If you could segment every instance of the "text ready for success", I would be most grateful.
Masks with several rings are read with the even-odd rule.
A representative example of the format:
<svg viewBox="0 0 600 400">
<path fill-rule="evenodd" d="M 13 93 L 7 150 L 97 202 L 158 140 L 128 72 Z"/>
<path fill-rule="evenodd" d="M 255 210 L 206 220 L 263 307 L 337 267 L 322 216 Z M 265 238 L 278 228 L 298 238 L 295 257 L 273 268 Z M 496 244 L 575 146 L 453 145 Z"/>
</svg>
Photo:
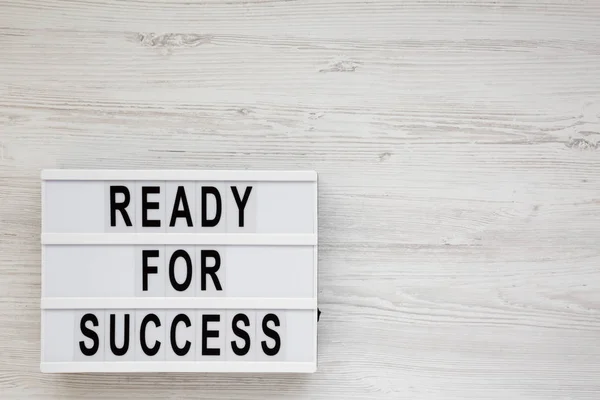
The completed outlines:
<svg viewBox="0 0 600 400">
<path fill-rule="evenodd" d="M 41 371 L 50 373 L 101 372 L 315 372 L 317 365 L 317 174 L 313 171 L 207 171 L 185 170 L 44 170 L 42 174 L 42 226 Z"/>
</svg>

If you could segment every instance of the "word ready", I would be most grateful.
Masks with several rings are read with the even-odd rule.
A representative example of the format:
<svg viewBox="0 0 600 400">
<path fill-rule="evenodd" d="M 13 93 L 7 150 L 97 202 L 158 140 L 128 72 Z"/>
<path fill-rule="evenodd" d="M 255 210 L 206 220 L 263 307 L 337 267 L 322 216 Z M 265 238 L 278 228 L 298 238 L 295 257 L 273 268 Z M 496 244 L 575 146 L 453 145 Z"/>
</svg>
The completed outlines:
<svg viewBox="0 0 600 400">
<path fill-rule="evenodd" d="M 200 211 L 200 219 L 192 218 L 192 210 L 196 208 L 196 204 L 190 204 L 189 198 L 194 199 L 193 196 L 186 195 L 186 186 L 182 184 L 176 186 L 174 197 L 168 204 L 161 204 L 161 200 L 166 203 L 165 196 L 160 194 L 166 190 L 159 185 L 140 185 L 140 201 L 137 205 L 141 210 L 141 227 L 159 228 L 166 223 L 172 228 L 179 222 L 189 228 L 193 228 L 197 224 L 203 227 L 216 227 L 221 221 L 223 207 L 222 198 L 218 188 L 214 186 L 199 186 L 199 192 L 198 207 Z M 125 226 L 133 227 L 132 219 L 134 206 L 131 201 L 131 190 L 126 186 L 117 184 L 109 185 L 110 207 L 110 227 L 117 227 L 117 217 L 121 218 Z M 241 196 L 237 186 L 230 186 L 231 191 L 237 210 L 238 227 L 245 227 L 245 209 L 252 191 L 252 186 L 246 186 Z M 159 210 L 164 206 L 167 214 L 159 214 L 167 216 L 165 221 L 161 218 L 149 218 L 150 210 Z M 209 204 L 213 205 L 214 212 L 209 217 Z"/>
<path fill-rule="evenodd" d="M 317 363 L 317 174 L 311 171 L 264 171 L 48 170 L 42 172 L 42 321 L 41 372 L 221 372 L 315 372 Z"/>
</svg>

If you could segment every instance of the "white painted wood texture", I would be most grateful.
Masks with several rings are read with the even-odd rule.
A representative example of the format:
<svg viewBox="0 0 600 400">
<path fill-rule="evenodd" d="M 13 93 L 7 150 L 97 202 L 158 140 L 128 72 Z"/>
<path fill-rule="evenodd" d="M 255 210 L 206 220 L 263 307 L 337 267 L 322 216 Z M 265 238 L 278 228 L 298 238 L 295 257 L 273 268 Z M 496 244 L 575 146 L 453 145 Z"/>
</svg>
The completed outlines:
<svg viewBox="0 0 600 400">
<path fill-rule="evenodd" d="M 304 1 L 76 0 L 5 0 L 0 3 L 0 393 L 1 399 L 266 399 L 599 399 L 600 393 L 600 4 L 597 0 L 417 1 L 308 0 Z M 319 371 L 313 375 L 43 375 L 39 372 L 40 286 L 40 170 L 44 168 L 313 169 L 319 171 L 319 305 L 323 312 L 319 327 Z"/>
</svg>

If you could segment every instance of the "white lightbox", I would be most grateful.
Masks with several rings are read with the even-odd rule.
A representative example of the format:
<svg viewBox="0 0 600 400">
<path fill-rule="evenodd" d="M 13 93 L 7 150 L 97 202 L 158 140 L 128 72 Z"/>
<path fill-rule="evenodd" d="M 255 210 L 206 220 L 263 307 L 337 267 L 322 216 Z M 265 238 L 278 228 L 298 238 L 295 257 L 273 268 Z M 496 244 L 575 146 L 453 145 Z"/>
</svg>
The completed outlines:
<svg viewBox="0 0 600 400">
<path fill-rule="evenodd" d="M 99 372 L 315 372 L 317 363 L 317 174 L 312 171 L 71 170 L 47 170 L 42 172 L 42 272 L 41 371 L 50 373 Z"/>
</svg>

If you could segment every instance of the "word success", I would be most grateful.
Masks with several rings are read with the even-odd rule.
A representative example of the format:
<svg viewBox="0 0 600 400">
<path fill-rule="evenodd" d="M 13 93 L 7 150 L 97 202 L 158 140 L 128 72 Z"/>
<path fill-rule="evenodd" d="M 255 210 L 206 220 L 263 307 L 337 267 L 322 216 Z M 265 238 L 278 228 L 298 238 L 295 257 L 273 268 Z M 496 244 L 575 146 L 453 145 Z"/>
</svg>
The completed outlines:
<svg viewBox="0 0 600 400">
<path fill-rule="evenodd" d="M 261 318 L 257 317 L 252 319 L 244 312 L 219 313 L 190 311 L 191 316 L 184 312 L 178 313 L 170 318 L 160 317 L 164 312 L 150 310 L 142 313 L 138 312 L 110 313 L 99 319 L 95 312 L 89 312 L 82 315 L 79 325 L 81 336 L 77 347 L 84 356 L 94 356 L 104 348 L 115 356 L 120 357 L 127 355 L 136 345 L 147 356 L 156 356 L 165 345 L 168 351 L 178 357 L 183 357 L 195 351 L 199 356 L 217 357 L 222 355 L 228 346 L 234 356 L 247 356 L 251 350 L 253 338 L 258 338 L 260 352 L 267 356 L 276 356 L 282 348 L 282 342 L 279 330 L 282 329 L 282 321 L 276 313 L 267 313 Z M 226 325 L 221 323 L 226 315 L 230 315 Z M 101 325 L 101 318 L 108 326 L 108 331 Z M 132 321 L 137 317 L 137 325 Z M 102 340 L 108 341 L 106 347 Z"/>
</svg>

